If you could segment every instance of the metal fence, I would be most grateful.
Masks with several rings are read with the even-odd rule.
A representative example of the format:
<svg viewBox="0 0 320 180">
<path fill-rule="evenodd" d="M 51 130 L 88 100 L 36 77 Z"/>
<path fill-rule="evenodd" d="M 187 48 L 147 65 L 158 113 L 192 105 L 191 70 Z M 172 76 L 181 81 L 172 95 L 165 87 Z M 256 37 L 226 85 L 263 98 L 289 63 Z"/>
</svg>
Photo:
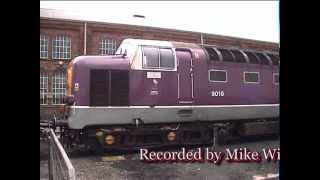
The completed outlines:
<svg viewBox="0 0 320 180">
<path fill-rule="evenodd" d="M 49 136 L 49 179 L 52 180 L 75 180 L 76 178 L 75 174 L 75 170 L 63 147 L 52 129 L 50 129 Z"/>
</svg>

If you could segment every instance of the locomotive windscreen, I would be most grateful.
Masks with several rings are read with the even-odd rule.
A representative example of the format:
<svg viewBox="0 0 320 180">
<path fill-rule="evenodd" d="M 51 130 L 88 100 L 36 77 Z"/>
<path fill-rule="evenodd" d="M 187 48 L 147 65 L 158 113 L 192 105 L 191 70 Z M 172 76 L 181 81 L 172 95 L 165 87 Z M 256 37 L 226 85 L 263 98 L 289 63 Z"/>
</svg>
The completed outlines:
<svg viewBox="0 0 320 180">
<path fill-rule="evenodd" d="M 128 71 L 110 70 L 90 70 L 90 106 L 128 106 L 129 82 L 129 76 Z"/>
</svg>

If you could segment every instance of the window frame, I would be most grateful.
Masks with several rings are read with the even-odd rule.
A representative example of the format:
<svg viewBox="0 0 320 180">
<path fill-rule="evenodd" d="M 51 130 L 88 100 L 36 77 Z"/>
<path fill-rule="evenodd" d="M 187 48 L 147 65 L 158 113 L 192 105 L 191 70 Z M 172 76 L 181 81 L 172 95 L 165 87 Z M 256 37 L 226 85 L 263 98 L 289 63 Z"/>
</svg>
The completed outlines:
<svg viewBox="0 0 320 180">
<path fill-rule="evenodd" d="M 243 83 L 246 84 L 260 84 L 261 81 L 260 72 L 252 71 L 244 71 L 243 74 Z M 256 82 L 250 82 L 246 81 L 246 77 L 245 79 L 246 74 L 248 74 L 249 73 L 253 73 L 258 74 L 258 81 Z"/>
<path fill-rule="evenodd" d="M 279 85 L 279 73 L 273 73 L 273 84 L 275 85 Z M 278 82 L 276 84 L 275 80 L 275 77 L 277 74 L 278 78 Z"/>
<path fill-rule="evenodd" d="M 45 35 L 47 34 L 40 33 L 40 54 L 40 59 L 48 59 L 49 57 L 49 36 Z M 44 37 L 44 39 L 45 43 L 44 48 L 46 47 L 46 51 L 42 51 L 42 47 L 44 46 L 41 45 L 41 41 L 42 39 L 41 37 Z M 42 53 L 46 53 L 46 57 L 42 56 L 41 55 Z"/>
<path fill-rule="evenodd" d="M 49 93 L 49 74 L 47 72 L 41 71 L 40 73 L 40 100 L 42 96 L 43 98 L 45 103 L 41 103 L 40 101 L 40 105 L 46 105 L 50 104 L 48 102 L 48 97 L 47 97 Z M 41 90 L 45 90 L 46 89 L 46 93 L 45 91 L 42 95 Z M 43 88 L 41 85 L 41 84 L 45 85 L 46 88 Z M 46 76 L 41 76 L 44 75 Z M 47 80 L 44 80 L 45 79 Z M 44 83 L 45 82 L 47 83 Z"/>
<path fill-rule="evenodd" d="M 99 55 L 105 56 L 107 55 L 114 55 L 116 53 L 117 49 L 117 43 L 116 39 L 108 38 L 109 37 L 104 37 L 100 39 L 99 44 Z M 113 46 L 113 49 L 111 49 L 111 52 L 113 51 L 113 53 L 109 54 L 106 52 L 109 51 L 110 51 L 110 49 L 106 47 L 110 47 L 107 45 L 110 45 L 110 43 L 112 48 Z M 108 42 L 112 41 L 111 42 L 111 43 Z"/>
<path fill-rule="evenodd" d="M 62 71 L 58 71 L 54 73 L 52 77 L 52 105 L 62 105 L 63 103 L 63 99 L 66 95 L 67 92 L 66 87 L 66 72 Z M 56 76 L 57 74 L 61 74 L 60 73 L 64 75 L 63 78 L 64 76 L 63 85 L 62 83 L 63 87 L 64 88 L 58 87 L 56 87 L 56 78 L 57 80 Z M 57 100 L 56 96 L 59 95 L 59 97 L 61 97 L 61 93 L 58 93 L 55 91 L 63 89 L 64 91 L 64 95 L 62 95 L 61 101 L 60 99 L 61 103 L 57 103 L 56 104 Z M 57 84 L 60 85 L 61 85 L 61 83 Z"/>
<path fill-rule="evenodd" d="M 72 40 L 71 36 L 64 34 L 59 34 L 55 35 L 52 39 L 52 59 L 55 60 L 68 60 L 72 59 Z M 70 45 L 69 47 L 70 51 L 63 52 L 63 51 L 61 52 L 55 51 L 55 48 L 59 48 L 57 47 L 64 49 L 68 48 L 68 46 L 63 46 L 65 45 L 66 45 L 68 41 L 62 41 L 62 46 L 55 46 L 54 44 L 57 40 L 55 39 L 60 36 L 61 36 L 65 38 L 65 39 L 70 41 Z M 59 57 L 55 57 L 56 54 L 59 54 Z M 66 57 L 64 57 L 64 53 L 65 55 L 66 53 Z M 62 55 L 63 57 L 61 57 Z"/>
<path fill-rule="evenodd" d="M 209 82 L 214 82 L 223 83 L 227 83 L 228 81 L 228 71 L 227 70 L 217 69 L 209 69 L 208 72 L 208 78 Z M 226 76 L 226 77 L 225 81 L 223 81 L 211 80 L 210 76 L 210 72 L 212 71 L 216 71 L 225 72 Z"/>
<path fill-rule="evenodd" d="M 162 69 L 166 69 L 171 70 L 175 68 L 175 54 L 173 49 L 171 48 L 163 48 L 159 47 L 158 49 L 159 53 L 159 67 Z M 161 49 L 167 49 L 171 50 L 173 58 L 173 67 L 161 67 Z"/>
<path fill-rule="evenodd" d="M 162 46 L 145 45 L 138 45 L 141 47 L 139 47 L 141 51 L 141 55 L 142 55 L 141 57 L 142 69 L 147 70 L 175 70 L 176 64 L 177 64 L 176 62 L 177 60 L 175 51 L 172 47 Z M 158 52 L 158 62 L 159 66 L 158 67 L 151 67 L 145 66 L 143 62 L 144 54 L 143 47 L 147 47 L 156 48 Z M 160 60 L 161 54 L 159 53 L 161 53 L 160 49 L 169 49 L 171 50 L 173 54 L 172 53 L 173 57 L 173 67 L 162 67 L 160 66 L 161 64 L 161 58 Z"/>
</svg>

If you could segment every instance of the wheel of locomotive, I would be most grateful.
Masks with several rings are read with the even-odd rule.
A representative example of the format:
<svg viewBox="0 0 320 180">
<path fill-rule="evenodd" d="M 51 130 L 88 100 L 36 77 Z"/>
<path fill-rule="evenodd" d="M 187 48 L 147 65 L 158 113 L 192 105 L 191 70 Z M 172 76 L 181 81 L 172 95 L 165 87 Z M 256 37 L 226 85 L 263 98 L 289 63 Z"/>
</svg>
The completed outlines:
<svg viewBox="0 0 320 180">
<path fill-rule="evenodd" d="M 101 155 L 105 152 L 102 146 L 98 140 L 96 138 L 92 137 L 93 138 L 87 138 L 84 140 L 84 144 L 86 148 L 86 150 L 90 153 L 92 153 L 96 155 Z"/>
<path fill-rule="evenodd" d="M 227 141 L 227 139 L 230 135 L 230 128 L 227 126 L 223 126 L 225 127 L 219 127 L 218 130 L 218 144 L 225 144 Z"/>
<path fill-rule="evenodd" d="M 212 139 L 213 135 L 212 130 L 209 128 L 204 128 L 201 132 L 202 139 L 202 143 L 204 144 L 208 144 L 212 143 Z"/>
</svg>

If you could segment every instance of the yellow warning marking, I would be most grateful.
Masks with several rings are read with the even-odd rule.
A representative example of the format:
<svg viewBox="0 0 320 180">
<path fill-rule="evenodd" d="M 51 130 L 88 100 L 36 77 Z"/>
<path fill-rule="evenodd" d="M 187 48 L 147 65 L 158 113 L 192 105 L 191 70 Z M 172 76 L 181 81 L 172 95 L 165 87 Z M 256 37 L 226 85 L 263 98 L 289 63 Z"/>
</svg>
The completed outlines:
<svg viewBox="0 0 320 180">
<path fill-rule="evenodd" d="M 101 157 L 102 159 L 102 161 L 116 161 L 125 160 L 125 157 L 123 156 L 105 156 Z"/>
<path fill-rule="evenodd" d="M 111 135 L 107 135 L 105 138 L 105 143 L 109 145 L 113 144 L 114 142 L 114 137 Z"/>
<path fill-rule="evenodd" d="M 103 134 L 103 132 L 99 131 L 96 133 L 96 136 L 102 136 Z"/>
<path fill-rule="evenodd" d="M 172 132 L 168 133 L 167 137 L 169 141 L 174 141 L 176 139 L 176 135 L 175 132 Z"/>
<path fill-rule="evenodd" d="M 253 176 L 253 180 L 269 180 L 274 179 L 280 176 L 278 175 L 280 174 L 274 174 L 268 173 L 270 174 L 266 174 L 268 175 L 266 176 L 257 175 Z"/>
</svg>

